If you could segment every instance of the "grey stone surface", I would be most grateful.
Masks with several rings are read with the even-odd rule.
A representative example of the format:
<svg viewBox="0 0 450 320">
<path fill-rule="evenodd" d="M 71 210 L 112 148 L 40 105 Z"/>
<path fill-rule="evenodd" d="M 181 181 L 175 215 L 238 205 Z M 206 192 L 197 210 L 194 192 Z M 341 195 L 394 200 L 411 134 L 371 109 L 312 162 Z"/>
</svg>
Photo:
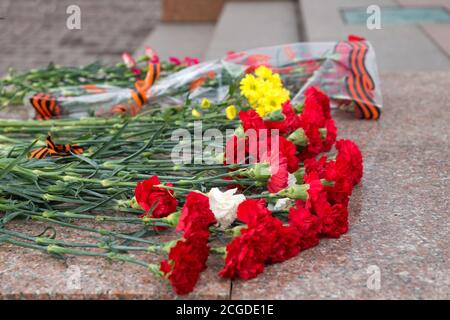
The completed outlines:
<svg viewBox="0 0 450 320">
<path fill-rule="evenodd" d="M 345 40 L 348 34 L 354 34 L 365 37 L 373 44 L 376 52 L 379 67 L 382 72 L 395 71 L 417 71 L 450 70 L 450 60 L 446 54 L 424 31 L 419 25 L 384 26 L 379 30 L 370 30 L 364 25 L 346 25 L 343 21 L 341 14 L 341 9 L 358 8 L 366 8 L 370 5 L 389 6 L 398 6 L 397 2 L 393 0 L 328 0 L 323 1 L 307 0 L 298 0 L 302 16 L 304 31 L 307 41 L 328 41 Z"/>
<path fill-rule="evenodd" d="M 0 7 L 0 41 L 0 76 L 10 67 L 22 70 L 47 65 L 51 60 L 59 64 L 74 65 L 90 63 L 98 59 L 104 62 L 118 62 L 123 51 L 133 51 L 149 33 L 158 21 L 160 13 L 160 0 L 98 0 L 94 1 L 86 0 L 0 0 Z M 66 21 L 69 16 L 66 12 L 67 7 L 73 4 L 79 5 L 81 12 L 81 30 L 69 30 L 66 26 Z"/>
<path fill-rule="evenodd" d="M 362 150 L 364 161 L 364 175 L 360 185 L 356 187 L 350 201 L 349 213 L 350 231 L 338 239 L 325 239 L 317 246 L 284 263 L 269 266 L 261 276 L 249 281 L 233 281 L 232 299 L 450 299 L 450 233 L 449 210 L 450 204 L 448 179 L 450 172 L 448 160 L 450 156 L 450 133 L 448 129 L 450 100 L 450 72 L 445 72 L 426 73 L 388 74 L 381 77 L 384 102 L 384 108 L 379 122 L 355 120 L 341 113 L 335 115 L 338 129 L 338 138 L 348 138 L 356 141 Z M 380 290 L 372 290 L 366 285 L 372 272 L 369 266 L 376 266 L 380 272 Z"/>
<path fill-rule="evenodd" d="M 196 57 L 203 60 L 205 55 L 206 48 L 207 48 L 214 30 L 215 24 L 211 23 L 160 23 L 141 44 L 135 52 L 136 56 L 142 54 L 145 46 L 148 45 L 155 49 L 158 54 L 161 58 L 166 59 L 171 56 L 183 57 L 187 56 Z"/>
<path fill-rule="evenodd" d="M 263 1 L 258 3 L 252 2 L 227 2 L 217 23 L 212 40 L 208 48 L 206 55 L 207 60 L 220 57 L 230 50 L 238 51 L 253 48 L 295 42 L 299 42 L 299 37 L 297 15 L 297 8 L 295 2 L 289 1 Z"/>
<path fill-rule="evenodd" d="M 212 257 L 195 290 L 187 298 L 204 299 L 346 299 L 450 299 L 450 231 L 449 212 L 450 202 L 448 185 L 450 149 L 449 136 L 450 72 L 387 74 L 381 76 L 384 107 L 380 121 L 355 120 L 352 115 L 341 112 L 334 113 L 340 138 L 350 138 L 357 142 L 364 156 L 364 174 L 361 184 L 356 187 L 350 201 L 349 213 L 350 231 L 338 239 L 325 239 L 316 247 L 303 252 L 298 256 L 283 263 L 269 266 L 258 278 L 248 281 L 228 281 L 218 278 L 217 273 L 224 264 L 220 257 Z M 173 299 L 177 298 L 166 283 L 151 276 L 144 268 L 122 263 L 110 263 L 104 260 L 85 257 L 71 257 L 66 261 L 52 259 L 45 254 L 0 244 L 0 298 L 114 298 Z M 79 242 L 95 241 L 81 231 L 57 228 L 58 239 Z M 67 269 L 73 265 L 79 266 L 82 272 L 81 289 L 67 289 Z M 44 229 L 37 222 L 13 221 L 14 229 L 36 235 Z M 379 267 L 381 279 L 379 291 L 367 288 L 369 266 Z M 109 225 L 120 232 L 130 232 L 132 225 Z M 139 258 L 156 262 L 158 257 L 147 254 Z M 107 224 L 99 222 L 91 223 L 85 225 L 108 228 Z"/>
<path fill-rule="evenodd" d="M 203 272 L 194 292 L 185 296 L 178 296 L 174 293 L 169 281 L 158 278 L 153 275 L 144 267 L 122 262 L 112 262 L 105 259 L 82 256 L 70 256 L 65 260 L 52 258 L 47 254 L 28 249 L 0 244 L 0 299 L 170 299 L 229 299 L 231 281 L 220 278 L 216 274 L 223 262 L 219 256 L 213 256 L 208 259 L 207 269 Z M 58 239 L 75 242 L 92 243 L 94 235 L 74 229 L 55 226 Z M 45 226 L 38 222 L 31 223 L 22 220 L 12 222 L 7 225 L 12 229 L 32 235 L 36 235 L 42 232 Z M 120 232 L 128 232 L 137 231 L 139 227 L 123 224 L 80 222 L 79 225 L 91 227 L 103 228 Z M 143 252 L 134 254 L 135 257 L 150 263 L 159 263 L 164 256 Z M 179 234 L 174 233 L 158 240 L 165 241 L 178 238 Z"/>
</svg>

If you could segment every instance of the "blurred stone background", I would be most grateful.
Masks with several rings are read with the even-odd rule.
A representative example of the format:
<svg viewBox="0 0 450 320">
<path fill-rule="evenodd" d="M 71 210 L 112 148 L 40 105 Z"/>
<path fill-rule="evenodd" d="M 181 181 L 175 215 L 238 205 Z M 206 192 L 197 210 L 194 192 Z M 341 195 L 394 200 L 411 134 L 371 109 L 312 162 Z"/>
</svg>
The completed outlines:
<svg viewBox="0 0 450 320">
<path fill-rule="evenodd" d="M 160 14 L 160 0 L 24 0 L 0 0 L 0 74 L 4 74 L 9 67 L 21 70 L 47 65 L 51 61 L 58 64 L 73 65 L 89 63 L 98 59 L 105 62 L 116 62 L 120 60 L 120 55 L 124 50 L 133 51 L 151 31 L 158 22 Z M 81 8 L 81 30 L 69 30 L 66 26 L 66 21 L 69 16 L 66 12 L 67 6 L 75 4 Z"/>
</svg>

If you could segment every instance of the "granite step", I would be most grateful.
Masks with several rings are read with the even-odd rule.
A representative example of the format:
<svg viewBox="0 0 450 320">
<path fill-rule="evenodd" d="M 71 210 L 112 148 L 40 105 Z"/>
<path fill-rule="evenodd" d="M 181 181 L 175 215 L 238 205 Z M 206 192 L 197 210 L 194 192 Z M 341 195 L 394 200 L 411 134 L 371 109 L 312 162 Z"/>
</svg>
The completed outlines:
<svg viewBox="0 0 450 320">
<path fill-rule="evenodd" d="M 196 57 L 202 60 L 206 57 L 204 55 L 209 43 L 214 30 L 215 23 L 160 23 L 155 28 L 141 44 L 135 52 L 135 56 L 139 56 L 143 53 L 145 46 L 151 46 L 158 54 L 161 58 L 166 59 L 171 56 L 183 57 L 187 56 Z"/>
<path fill-rule="evenodd" d="M 355 34 L 366 38 L 374 47 L 380 72 L 431 71 L 450 70 L 450 60 L 447 54 L 450 50 L 450 44 L 448 35 L 450 30 L 450 24 L 446 23 L 436 24 L 415 24 L 381 25 L 381 29 L 369 30 L 365 24 L 361 25 L 346 24 L 342 17 L 342 9 L 366 8 L 375 2 L 371 0 L 340 0 L 328 1 L 326 5 L 316 0 L 298 0 L 298 4 L 301 13 L 306 41 L 315 42 L 345 40 L 348 34 Z M 430 0 L 380 0 L 376 3 L 381 7 L 397 7 L 399 2 L 404 5 L 440 6 L 450 1 L 434 1 L 430 4 Z"/>
<path fill-rule="evenodd" d="M 238 51 L 257 47 L 274 45 L 299 41 L 299 33 L 297 12 L 298 8 L 296 3 L 292 1 L 264 1 L 260 2 L 250 1 L 240 1 L 238 2 L 227 2 L 224 7 L 218 21 L 205 56 L 206 59 L 212 59 L 220 57 L 230 50 Z"/>
</svg>

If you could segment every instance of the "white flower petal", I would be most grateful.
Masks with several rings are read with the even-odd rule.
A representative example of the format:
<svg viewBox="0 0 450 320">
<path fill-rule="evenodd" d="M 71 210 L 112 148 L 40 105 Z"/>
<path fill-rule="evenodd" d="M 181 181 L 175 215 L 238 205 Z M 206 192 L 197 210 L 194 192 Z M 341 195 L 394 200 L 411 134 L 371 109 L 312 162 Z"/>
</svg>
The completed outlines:
<svg viewBox="0 0 450 320">
<path fill-rule="evenodd" d="M 237 216 L 237 208 L 239 204 L 245 200 L 245 196 L 241 194 L 234 195 L 238 188 L 228 190 L 222 193 L 218 188 L 212 188 L 208 194 L 209 200 L 210 208 L 219 224 L 221 228 L 225 228 L 233 223 Z"/>
</svg>

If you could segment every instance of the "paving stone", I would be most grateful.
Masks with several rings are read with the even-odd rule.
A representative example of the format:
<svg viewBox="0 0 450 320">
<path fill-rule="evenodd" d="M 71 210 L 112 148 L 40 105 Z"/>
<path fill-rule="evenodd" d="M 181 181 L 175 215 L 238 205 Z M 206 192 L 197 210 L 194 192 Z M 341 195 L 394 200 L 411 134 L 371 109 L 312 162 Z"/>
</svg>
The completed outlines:
<svg viewBox="0 0 450 320">
<path fill-rule="evenodd" d="M 450 9 L 450 1 L 446 0 L 396 0 L 400 5 L 405 6 L 428 6 L 426 7 L 433 6 L 438 6 L 445 7 Z"/>
<path fill-rule="evenodd" d="M 225 5 L 215 29 L 214 34 L 206 54 L 206 59 L 213 59 L 221 57 L 229 50 L 239 51 L 259 47 L 295 42 L 299 41 L 298 25 L 296 7 L 295 3 L 291 1 L 262 1 L 257 3 L 251 2 L 227 2 Z"/>
<path fill-rule="evenodd" d="M 120 54 L 124 51 L 133 51 L 149 33 L 159 20 L 160 10 L 160 0 L 100 0 L 96 1 L 84 0 L 75 1 L 81 10 L 81 30 L 67 30 L 66 25 L 66 7 L 75 3 L 70 0 L 1 0 L 0 17 L 5 18 L 0 21 L 0 42 L 5 49 L 0 48 L 2 55 L 0 62 L 0 76 L 10 67 L 22 70 L 45 65 L 50 61 L 60 64 L 87 64 L 99 58 L 106 63 L 120 61 Z M 107 42 L 111 46 L 104 46 Z"/>
<path fill-rule="evenodd" d="M 450 204 L 448 183 L 450 150 L 448 126 L 450 115 L 447 108 L 450 104 L 450 72 L 435 72 L 431 73 L 389 74 L 381 76 L 385 107 L 380 120 L 376 122 L 355 120 L 341 113 L 335 114 L 340 138 L 354 139 L 361 147 L 364 158 L 364 178 L 351 197 L 349 211 L 350 231 L 338 239 L 325 239 L 315 248 L 302 252 L 299 256 L 284 263 L 269 266 L 261 276 L 249 281 L 233 281 L 232 299 L 450 299 L 450 273 L 449 222 L 448 217 Z M 370 274 L 367 270 L 372 265 L 380 268 L 381 286 L 379 290 L 369 289 L 367 285 Z"/>
<path fill-rule="evenodd" d="M 380 29 L 370 30 L 364 25 L 345 25 L 340 10 L 352 8 L 363 8 L 375 4 L 382 6 L 399 6 L 394 0 L 379 0 L 375 2 L 371 0 L 343 0 L 329 1 L 325 6 L 323 2 L 311 0 L 299 0 L 305 36 L 308 41 L 328 41 L 345 40 L 349 34 L 356 34 L 367 38 L 374 45 L 379 69 L 384 72 L 395 71 L 417 71 L 450 70 L 450 59 L 418 25 L 408 25 L 384 26 Z"/>
<path fill-rule="evenodd" d="M 421 26 L 425 31 L 429 37 L 433 39 L 435 42 L 447 55 L 450 59 L 450 23 L 446 24 L 424 24 Z"/>
<path fill-rule="evenodd" d="M 202 60 L 205 58 L 205 51 L 211 39 L 215 24 L 211 23 L 194 23 L 162 23 L 158 24 L 151 34 L 141 43 L 135 53 L 136 56 L 143 54 L 145 46 L 149 46 L 156 50 L 157 53 L 161 58 L 166 59 L 171 56 L 183 57 L 187 56 L 196 57 Z"/>
<path fill-rule="evenodd" d="M 170 282 L 157 278 L 151 274 L 143 267 L 128 263 L 114 262 L 99 258 L 71 256 L 64 260 L 56 259 L 45 253 L 38 252 L 34 250 L 15 247 L 8 245 L 0 244 L 0 299 L 167 299 L 229 299 L 230 281 L 219 278 L 216 274 L 223 260 L 218 256 L 212 256 L 208 261 L 208 269 L 203 272 L 194 292 L 185 296 L 177 296 L 171 287 Z M 87 234 L 73 229 L 56 227 L 56 233 L 59 240 L 88 243 L 92 243 L 93 239 Z M 45 227 L 38 222 L 12 221 L 8 226 L 15 230 L 33 235 L 41 233 Z M 129 225 L 119 224 L 112 225 L 102 224 L 103 228 L 123 232 L 131 232 L 138 229 Z M 162 258 L 158 255 L 147 253 L 133 255 L 139 259 L 152 263 L 159 263 Z M 73 288 L 70 276 L 72 271 L 79 272 L 79 286 Z M 92 227 L 101 227 L 98 223 L 85 222 L 80 225 Z M 167 240 L 179 237 L 173 234 Z"/>
</svg>

